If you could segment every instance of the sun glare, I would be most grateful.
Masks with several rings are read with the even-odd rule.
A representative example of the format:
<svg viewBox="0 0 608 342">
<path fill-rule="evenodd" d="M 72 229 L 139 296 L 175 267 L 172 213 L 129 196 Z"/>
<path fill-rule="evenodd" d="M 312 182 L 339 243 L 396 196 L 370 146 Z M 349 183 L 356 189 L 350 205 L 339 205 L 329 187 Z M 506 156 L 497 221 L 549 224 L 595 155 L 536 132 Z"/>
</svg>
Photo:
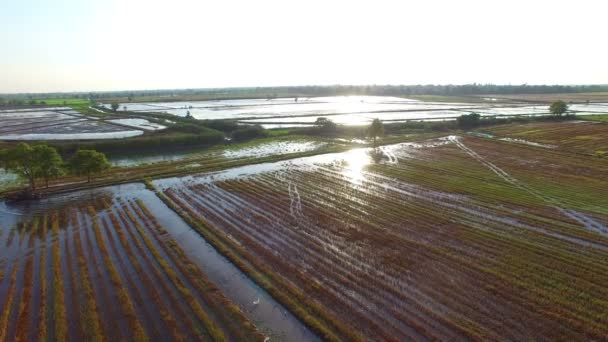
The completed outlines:
<svg viewBox="0 0 608 342">
<path fill-rule="evenodd" d="M 346 153 L 343 161 L 345 165 L 342 174 L 354 185 L 362 185 L 362 183 L 365 179 L 365 175 L 363 173 L 365 167 L 370 164 L 371 160 L 368 154 L 366 149 L 355 149 Z"/>
</svg>

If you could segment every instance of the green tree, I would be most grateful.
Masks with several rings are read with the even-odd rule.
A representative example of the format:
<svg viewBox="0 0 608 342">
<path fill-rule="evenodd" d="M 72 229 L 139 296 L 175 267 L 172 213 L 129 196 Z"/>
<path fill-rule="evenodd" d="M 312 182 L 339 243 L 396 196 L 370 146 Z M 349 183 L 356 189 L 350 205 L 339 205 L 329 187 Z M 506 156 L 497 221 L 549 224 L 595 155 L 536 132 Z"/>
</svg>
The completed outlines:
<svg viewBox="0 0 608 342">
<path fill-rule="evenodd" d="M 377 137 L 384 135 L 384 128 L 382 122 L 377 118 L 372 121 L 372 122 L 369 128 L 369 132 L 368 133 L 371 138 L 372 136 L 373 142 L 373 147 L 376 148 Z"/>
<path fill-rule="evenodd" d="M 476 127 L 480 125 L 481 118 L 480 114 L 476 113 L 472 113 L 468 114 L 464 114 L 457 118 L 458 125 L 459 127 L 464 129 L 468 129 Z"/>
<path fill-rule="evenodd" d="M 33 147 L 34 160 L 36 165 L 35 175 L 44 179 L 46 188 L 48 188 L 50 178 L 57 177 L 63 174 L 63 161 L 55 148 L 45 145 L 37 145 Z"/>
<path fill-rule="evenodd" d="M 47 187 L 50 178 L 60 176 L 63 172 L 63 162 L 60 156 L 57 152 L 55 148 L 45 145 L 39 145 L 31 146 L 26 143 L 19 143 L 17 146 L 9 150 L 4 150 L 0 155 L 1 164 L 4 168 L 13 172 L 26 179 L 29 183 L 30 188 L 33 193 L 36 189 L 36 178 L 43 178 Z"/>
<path fill-rule="evenodd" d="M 111 107 L 112 111 L 116 112 L 118 110 L 119 106 L 119 104 L 114 102 L 115 103 L 111 103 Z"/>
<path fill-rule="evenodd" d="M 30 188 L 32 192 L 36 190 L 36 185 L 35 181 L 36 177 L 37 167 L 34 150 L 29 144 L 22 142 L 12 149 L 4 150 L 2 154 L 2 165 L 5 169 L 13 172 L 26 179 L 29 183 Z"/>
<path fill-rule="evenodd" d="M 559 100 L 554 102 L 550 105 L 549 111 L 554 115 L 560 116 L 568 111 L 568 105 L 563 101 Z"/>
<path fill-rule="evenodd" d="M 337 126 L 333 121 L 324 117 L 320 117 L 315 121 L 315 125 L 321 129 L 323 131 L 327 132 L 331 132 L 336 130 Z"/>
<path fill-rule="evenodd" d="M 69 168 L 72 173 L 76 175 L 87 175 L 87 181 L 90 182 L 91 180 L 91 175 L 94 174 L 99 173 L 110 168 L 110 164 L 106 157 L 103 153 L 92 150 L 79 150 L 72 158 L 69 162 Z"/>
</svg>

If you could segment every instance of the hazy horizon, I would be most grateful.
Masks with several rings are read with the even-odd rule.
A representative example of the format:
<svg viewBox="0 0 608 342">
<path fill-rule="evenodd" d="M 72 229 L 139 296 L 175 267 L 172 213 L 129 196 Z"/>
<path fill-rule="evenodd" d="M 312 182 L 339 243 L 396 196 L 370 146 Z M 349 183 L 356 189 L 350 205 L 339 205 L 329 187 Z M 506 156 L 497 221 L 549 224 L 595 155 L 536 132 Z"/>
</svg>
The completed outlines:
<svg viewBox="0 0 608 342">
<path fill-rule="evenodd" d="M 6 3 L 0 18 L 2 25 L 0 39 L 4 53 L 0 55 L 1 93 L 72 92 L 160 89 L 176 89 L 305 85 L 430 84 L 604 84 L 608 83 L 608 72 L 603 60 L 608 48 L 602 44 L 603 23 L 608 4 L 581 0 L 575 7 L 566 1 L 538 2 L 515 1 L 499 5 L 492 1 L 436 1 L 320 2 L 266 1 L 253 3 L 244 1 L 206 2 L 175 0 L 169 6 L 157 1 L 87 1 L 63 0 L 52 3 L 32 0 Z"/>
</svg>

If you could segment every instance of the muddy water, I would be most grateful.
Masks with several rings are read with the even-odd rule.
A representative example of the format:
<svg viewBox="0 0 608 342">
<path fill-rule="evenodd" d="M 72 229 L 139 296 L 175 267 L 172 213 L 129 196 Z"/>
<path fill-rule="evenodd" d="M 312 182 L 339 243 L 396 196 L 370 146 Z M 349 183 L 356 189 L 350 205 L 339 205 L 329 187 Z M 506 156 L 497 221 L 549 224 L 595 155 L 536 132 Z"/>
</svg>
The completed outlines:
<svg viewBox="0 0 608 342">
<path fill-rule="evenodd" d="M 62 207 L 79 205 L 85 202 L 104 197 L 110 202 L 118 200 L 141 199 L 158 220 L 179 244 L 189 257 L 226 296 L 241 308 L 247 317 L 263 332 L 273 340 L 300 341 L 316 341 L 320 339 L 261 288 L 221 255 L 154 194 L 139 183 L 122 185 L 82 191 L 50 197 L 42 200 L 15 202 L 0 201 L 0 263 L 8 263 L 31 251 L 18 245 L 19 234 L 13 236 L 14 241 L 9 248 L 7 242 L 11 237 L 11 231 L 15 225 L 33 216 L 41 215 Z M 0 289 L 1 296 L 6 290 Z"/>
</svg>

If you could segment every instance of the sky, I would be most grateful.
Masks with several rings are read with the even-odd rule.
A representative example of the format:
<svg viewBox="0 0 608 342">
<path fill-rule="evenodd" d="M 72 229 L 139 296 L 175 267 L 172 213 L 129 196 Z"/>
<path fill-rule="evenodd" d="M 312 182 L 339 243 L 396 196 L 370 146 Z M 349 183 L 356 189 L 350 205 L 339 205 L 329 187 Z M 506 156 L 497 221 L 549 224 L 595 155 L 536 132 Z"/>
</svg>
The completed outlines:
<svg viewBox="0 0 608 342">
<path fill-rule="evenodd" d="M 1 0 L 0 23 L 0 93 L 261 86 L 345 84 L 462 84 L 473 83 L 518 84 L 608 84 L 606 29 L 605 15 L 608 11 L 608 1 L 474 0 L 361 1 L 317 0 L 298 1 L 288 0 L 175 0 L 165 1 L 143 0 Z"/>
</svg>

